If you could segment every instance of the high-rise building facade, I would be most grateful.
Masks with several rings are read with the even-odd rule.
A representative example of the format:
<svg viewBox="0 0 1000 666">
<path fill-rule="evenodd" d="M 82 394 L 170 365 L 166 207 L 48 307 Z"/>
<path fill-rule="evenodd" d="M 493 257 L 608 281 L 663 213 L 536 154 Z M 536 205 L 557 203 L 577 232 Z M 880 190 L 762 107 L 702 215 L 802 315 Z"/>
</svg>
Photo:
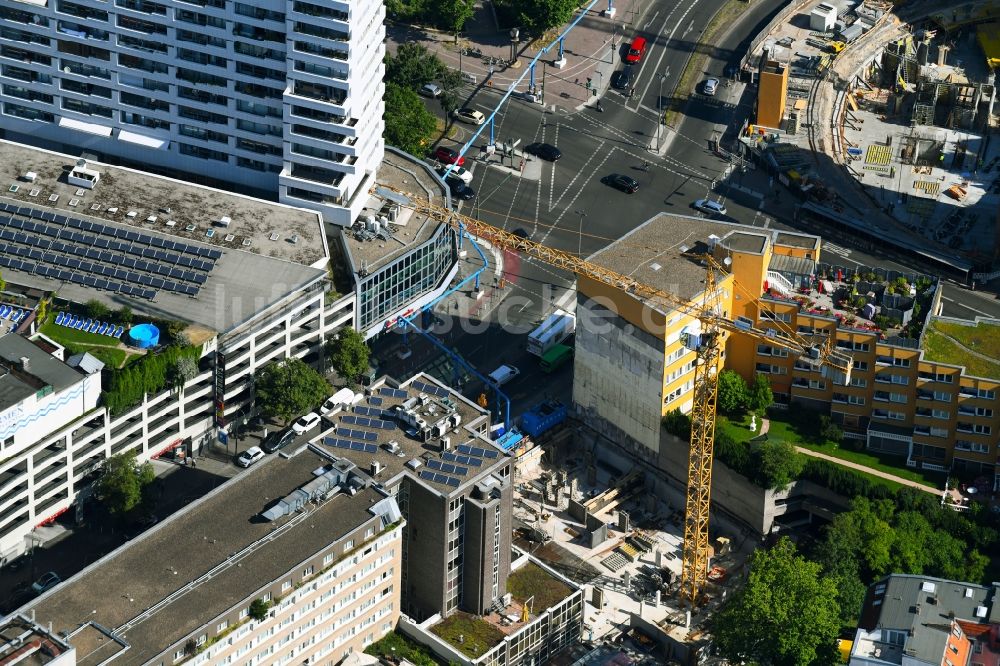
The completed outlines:
<svg viewBox="0 0 1000 666">
<path fill-rule="evenodd" d="M 98 158 L 219 184 L 320 211 L 328 222 L 347 226 L 361 212 L 383 155 L 383 105 L 384 5 L 376 0 L 358 2 L 265 0 L 249 3 L 220 0 L 11 0 L 0 5 L 0 137 L 74 154 L 94 154 Z"/>
</svg>

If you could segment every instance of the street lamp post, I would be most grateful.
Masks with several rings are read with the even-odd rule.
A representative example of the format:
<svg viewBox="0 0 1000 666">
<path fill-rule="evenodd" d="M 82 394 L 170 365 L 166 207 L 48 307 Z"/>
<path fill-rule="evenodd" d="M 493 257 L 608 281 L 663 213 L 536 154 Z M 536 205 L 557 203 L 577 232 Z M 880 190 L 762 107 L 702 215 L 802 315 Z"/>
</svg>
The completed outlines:
<svg viewBox="0 0 1000 666">
<path fill-rule="evenodd" d="M 510 33 L 511 41 L 511 54 L 510 59 L 511 67 L 515 65 L 517 61 L 517 45 L 519 41 L 519 29 L 515 27 L 511 29 Z"/>
<path fill-rule="evenodd" d="M 587 215 L 586 211 L 580 210 L 575 211 L 580 217 L 579 229 L 578 238 L 578 251 L 577 255 L 580 256 L 582 253 L 582 231 L 584 219 Z"/>
</svg>

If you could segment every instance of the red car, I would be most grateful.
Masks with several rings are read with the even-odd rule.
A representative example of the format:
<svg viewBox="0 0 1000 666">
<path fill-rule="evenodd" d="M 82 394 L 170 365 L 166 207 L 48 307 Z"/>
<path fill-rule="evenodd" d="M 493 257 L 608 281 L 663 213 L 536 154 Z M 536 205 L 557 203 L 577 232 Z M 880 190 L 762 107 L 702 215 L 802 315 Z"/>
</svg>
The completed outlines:
<svg viewBox="0 0 1000 666">
<path fill-rule="evenodd" d="M 647 46 L 647 42 L 645 38 L 638 36 L 633 39 L 624 60 L 630 63 L 636 63 L 640 62 L 646 51 Z"/>
<path fill-rule="evenodd" d="M 453 150 L 453 149 L 441 146 L 437 148 L 433 155 L 435 159 L 445 164 L 454 164 L 458 166 L 463 166 L 465 162 L 464 157 L 460 156 L 457 151 Z"/>
</svg>

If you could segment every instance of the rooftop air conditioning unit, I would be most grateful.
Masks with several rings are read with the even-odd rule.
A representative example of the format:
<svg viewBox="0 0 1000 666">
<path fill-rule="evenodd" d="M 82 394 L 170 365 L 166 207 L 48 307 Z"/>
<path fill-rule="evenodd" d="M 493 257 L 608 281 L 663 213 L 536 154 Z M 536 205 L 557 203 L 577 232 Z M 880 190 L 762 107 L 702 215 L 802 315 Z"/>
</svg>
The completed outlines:
<svg viewBox="0 0 1000 666">
<path fill-rule="evenodd" d="M 219 223 L 222 227 L 229 227 L 232 221 L 230 217 L 228 216 L 224 216 L 220 218 Z"/>
</svg>

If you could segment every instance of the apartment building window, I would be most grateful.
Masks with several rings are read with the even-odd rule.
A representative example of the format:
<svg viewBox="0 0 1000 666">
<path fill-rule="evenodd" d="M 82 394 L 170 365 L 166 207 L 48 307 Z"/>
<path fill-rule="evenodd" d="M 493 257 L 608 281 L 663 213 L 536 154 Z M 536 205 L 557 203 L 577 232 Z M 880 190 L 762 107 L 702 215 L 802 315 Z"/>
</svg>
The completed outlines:
<svg viewBox="0 0 1000 666">
<path fill-rule="evenodd" d="M 178 129 L 180 134 L 186 136 L 206 141 L 228 144 L 229 136 L 215 131 L 192 125 L 181 124 Z"/>
<path fill-rule="evenodd" d="M 282 130 L 281 126 L 267 123 L 258 123 L 241 119 L 237 119 L 236 125 L 237 129 L 244 131 L 267 136 L 282 136 Z M 281 154 L 281 150 L 278 150 L 276 154 Z"/>
<path fill-rule="evenodd" d="M 217 632 L 222 632 L 226 630 L 227 629 L 229 625 L 228 620 L 224 620 L 217 625 Z"/>
<path fill-rule="evenodd" d="M 284 13 L 262 9 L 255 6 L 237 2 L 235 5 L 236 14 L 253 18 L 260 20 L 268 20 L 282 23 L 286 20 Z"/>
<path fill-rule="evenodd" d="M 0 38 L 15 41 L 27 43 L 34 43 L 47 46 L 50 44 L 50 39 L 44 36 L 18 29 L 4 27 L 0 27 Z"/>
<path fill-rule="evenodd" d="M 946 373 L 939 373 L 924 371 L 920 371 L 918 375 L 920 379 L 945 383 L 953 383 L 953 375 Z"/>
<path fill-rule="evenodd" d="M 951 402 L 951 395 L 949 392 L 939 391 L 933 391 L 933 399 L 937 401 L 946 402 Z"/>
<path fill-rule="evenodd" d="M 156 111 L 170 111 L 170 105 L 168 102 L 128 92 L 122 91 L 119 97 L 121 103 L 130 106 L 134 106 Z"/>
<path fill-rule="evenodd" d="M 860 352 L 868 352 L 870 349 L 870 344 L 865 342 L 853 342 L 849 340 L 837 340 L 837 347 L 840 348 Z"/>
<path fill-rule="evenodd" d="M 283 90 L 248 82 L 236 81 L 234 88 L 237 92 L 251 96 L 264 99 L 280 99 L 283 95 Z"/>
<path fill-rule="evenodd" d="M 93 8 L 88 7 L 63 0 L 59 0 L 57 12 L 71 15 L 78 18 L 98 21 L 107 22 L 109 16 L 108 12 Z"/>
<path fill-rule="evenodd" d="M 287 56 L 286 51 L 268 46 L 258 46 L 238 41 L 233 42 L 233 49 L 235 53 L 261 59 L 268 59 L 280 62 L 284 62 Z"/>
<path fill-rule="evenodd" d="M 241 23 L 235 23 L 232 32 L 234 36 L 247 38 L 258 41 L 266 41 L 284 44 L 285 40 L 286 34 L 285 30 L 279 31 L 266 29 Z"/>
<path fill-rule="evenodd" d="M 54 114 L 40 110 L 26 107 L 18 104 L 8 102 L 3 105 L 4 114 L 27 120 L 45 122 L 54 122 Z"/>
<path fill-rule="evenodd" d="M 354 541 L 355 540 L 351 539 L 345 542 L 344 547 L 344 551 L 345 553 L 349 551 L 354 548 Z"/>
<path fill-rule="evenodd" d="M 852 376 L 851 383 L 850 381 L 850 386 L 858 388 L 866 388 L 868 383 L 866 378 L 856 377 Z"/>
<path fill-rule="evenodd" d="M 249 614 L 249 610 L 248 608 L 244 608 L 239 611 L 238 619 L 241 620 L 245 619 Z"/>
<path fill-rule="evenodd" d="M 227 26 L 224 19 L 214 17 L 188 10 L 180 10 L 175 12 L 175 19 L 181 21 L 205 27 L 219 28 L 223 29 Z"/>
<path fill-rule="evenodd" d="M 5 96 L 18 98 L 30 101 L 34 101 L 53 105 L 54 99 L 53 95 L 38 92 L 24 87 L 12 85 L 3 85 L 2 91 Z"/>
<path fill-rule="evenodd" d="M 957 439 L 955 442 L 955 449 L 957 450 L 985 454 L 989 453 L 990 448 L 988 445 L 976 442 L 968 441 L 970 440 Z"/>
<path fill-rule="evenodd" d="M 228 162 L 229 156 L 227 153 L 185 143 L 178 143 L 179 152 L 184 155 L 205 159 L 223 162 Z"/>
<path fill-rule="evenodd" d="M 788 350 L 783 348 L 773 346 L 764 344 L 759 344 L 757 347 L 757 354 L 765 356 L 771 356 L 781 358 L 788 358 Z"/>
<path fill-rule="evenodd" d="M 202 634 L 196 641 L 196 645 L 200 647 L 200 646 L 204 645 L 207 641 L 207 636 L 206 634 Z"/>
<path fill-rule="evenodd" d="M 787 367 L 775 365 L 770 364 L 758 363 L 754 366 L 757 372 L 766 374 L 785 375 L 787 374 Z"/>
<path fill-rule="evenodd" d="M 863 405 L 867 402 L 864 397 L 842 393 L 834 393 L 832 399 L 833 401 L 855 405 Z"/>
<path fill-rule="evenodd" d="M 907 395 L 900 393 L 893 393 L 895 392 L 889 394 L 889 401 L 891 402 L 905 404 L 907 401 Z"/>
<path fill-rule="evenodd" d="M 867 361 L 862 361 L 854 360 L 854 369 L 857 371 L 868 371 L 869 366 Z"/>
<path fill-rule="evenodd" d="M 891 365 L 897 367 L 910 367 L 910 360 L 908 359 L 883 355 L 878 355 L 875 362 L 879 365 Z"/>
<path fill-rule="evenodd" d="M 762 310 L 760 314 L 760 319 L 767 320 L 780 321 L 786 323 L 790 323 L 792 320 L 792 315 L 789 313 L 778 313 L 768 310 Z"/>
<path fill-rule="evenodd" d="M 261 66 L 253 65 L 240 61 L 236 61 L 236 73 L 255 78 L 269 79 L 280 81 L 286 80 L 286 72 Z"/>
<path fill-rule="evenodd" d="M 283 593 L 292 587 L 292 584 L 290 580 L 287 580 L 282 583 L 281 589 Z"/>
<path fill-rule="evenodd" d="M 122 14 L 117 15 L 117 25 L 118 27 L 148 34 L 156 34 L 167 35 L 167 26 Z"/>
<path fill-rule="evenodd" d="M 228 67 L 229 60 L 223 57 L 185 48 L 177 48 L 177 55 L 178 59 L 203 65 L 208 65 L 224 69 Z"/>
<path fill-rule="evenodd" d="M 122 123 L 136 125 L 156 129 L 160 129 L 169 130 L 171 127 L 171 123 L 167 121 L 127 111 L 120 111 L 120 118 Z"/>
<path fill-rule="evenodd" d="M 184 658 L 186 653 L 184 649 L 180 649 L 174 652 L 174 662 L 176 662 Z"/>
<path fill-rule="evenodd" d="M 113 98 L 111 89 L 106 87 L 88 83 L 80 82 L 70 79 L 60 79 L 60 89 L 89 96 L 90 95 L 109 99 Z"/>
<path fill-rule="evenodd" d="M 222 38 L 183 29 L 177 29 L 176 34 L 178 41 L 195 43 L 204 46 L 208 46 L 225 49 L 226 45 L 226 40 Z"/>
<path fill-rule="evenodd" d="M 225 107 L 228 106 L 229 98 L 224 95 L 179 85 L 177 87 L 177 93 L 179 97 L 194 100 L 206 104 L 213 104 Z"/>
<path fill-rule="evenodd" d="M 218 76 L 204 72 L 178 67 L 175 74 L 176 79 L 183 80 L 198 85 L 207 85 L 224 88 L 228 87 L 228 79 L 224 77 Z"/>
<path fill-rule="evenodd" d="M 211 123 L 224 125 L 228 125 L 228 117 L 223 115 L 210 112 L 185 106 L 179 105 L 177 112 L 179 116 L 206 123 Z"/>
<path fill-rule="evenodd" d="M 106 107 L 70 98 L 62 98 L 62 108 L 86 115 L 91 115 L 112 118 L 113 112 L 111 108 Z"/>
<path fill-rule="evenodd" d="M 49 26 L 48 18 L 42 16 L 28 11 L 16 9 L 9 7 L 0 7 L 0 20 L 4 20 L 29 25 L 35 25 L 45 27 Z"/>
<path fill-rule="evenodd" d="M 945 428 L 930 427 L 929 430 L 929 435 L 936 437 L 948 437 L 948 430 Z"/>
<path fill-rule="evenodd" d="M 51 84 L 52 80 L 50 75 L 35 72 L 31 70 L 9 65 L 3 65 L 1 70 L 4 76 L 26 82 L 40 84 Z"/>
<path fill-rule="evenodd" d="M 115 0 L 116 6 L 131 10 L 149 14 L 154 14 L 162 16 L 166 16 L 167 12 L 166 6 L 155 2 L 151 2 L 147 0 Z"/>
<path fill-rule="evenodd" d="M 16 47 L 5 45 L 0 45 L 0 57 L 8 58 L 19 61 L 29 63 L 42 64 L 47 66 L 51 65 L 52 58 L 46 55 L 37 53 Z"/>
<path fill-rule="evenodd" d="M 270 164 L 259 160 L 255 160 L 240 156 L 237 156 L 237 165 L 242 168 L 246 168 L 262 172 L 280 173 L 283 167 L 279 164 Z"/>
<path fill-rule="evenodd" d="M 310 565 L 303 570 L 302 575 L 303 578 L 313 575 L 314 571 L 314 566 Z"/>
<path fill-rule="evenodd" d="M 931 409 L 931 417 L 939 419 L 950 419 L 950 412 L 945 410 Z"/>
</svg>

